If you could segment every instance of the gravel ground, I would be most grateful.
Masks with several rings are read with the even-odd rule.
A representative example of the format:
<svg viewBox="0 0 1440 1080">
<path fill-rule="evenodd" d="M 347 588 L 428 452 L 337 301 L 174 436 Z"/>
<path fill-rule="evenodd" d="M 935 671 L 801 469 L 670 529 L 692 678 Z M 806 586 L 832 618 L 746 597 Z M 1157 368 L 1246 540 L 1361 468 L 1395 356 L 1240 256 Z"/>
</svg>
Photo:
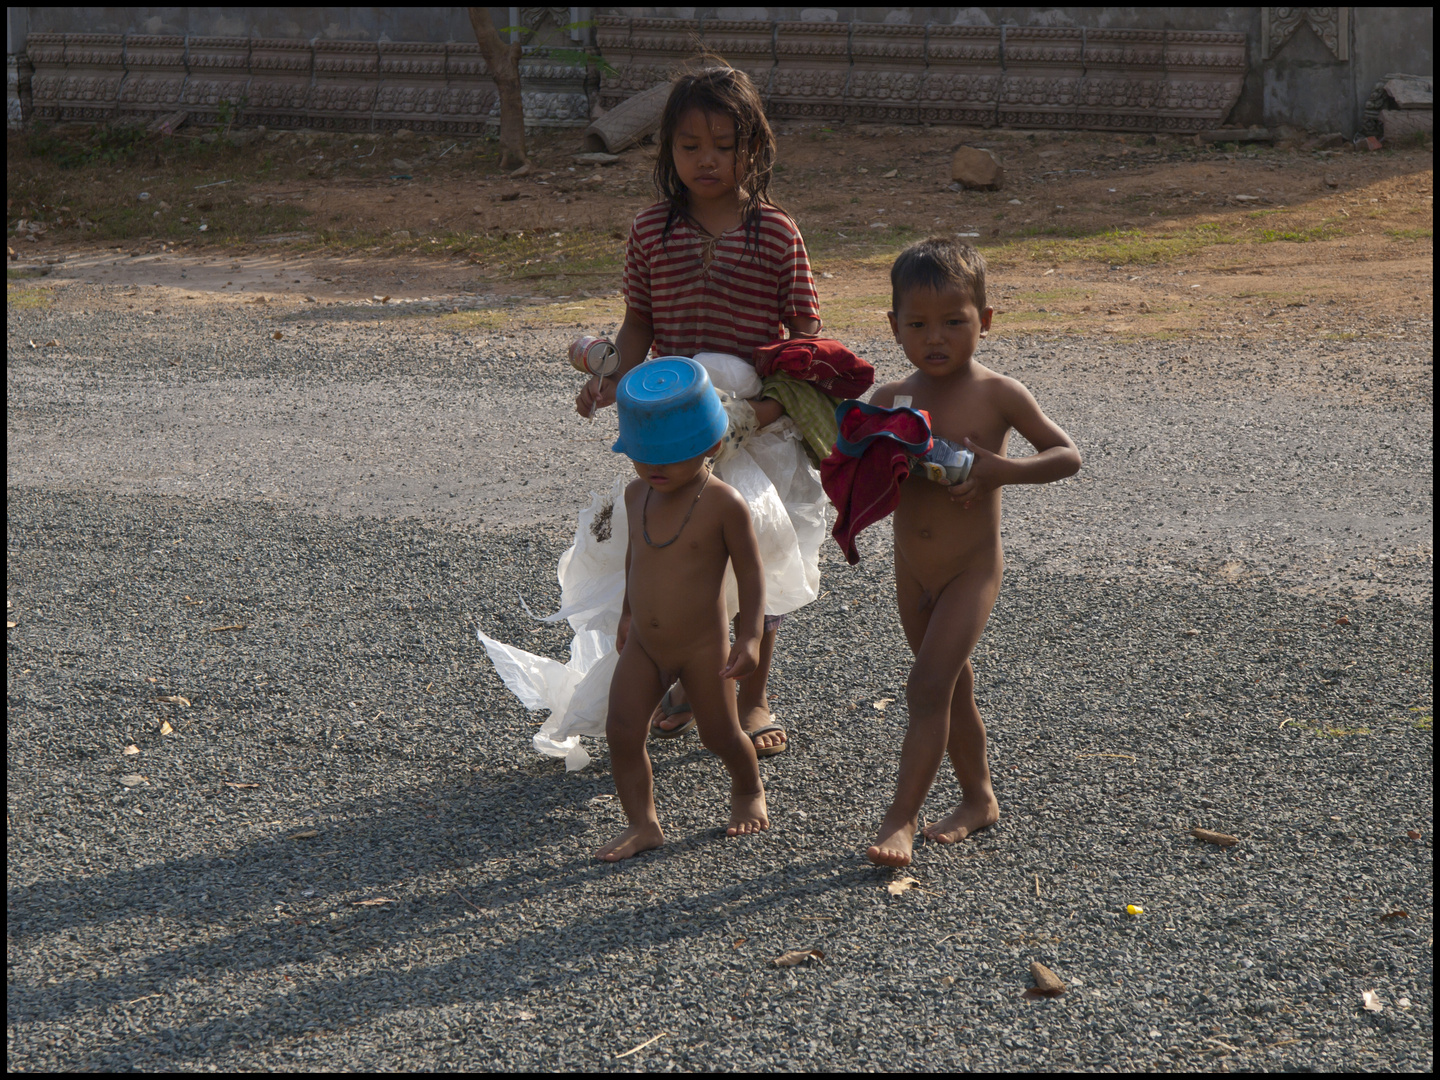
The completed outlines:
<svg viewBox="0 0 1440 1080">
<path fill-rule="evenodd" d="M 7 315 L 8 860 L 9 1069 L 1431 1069 L 1433 1065 L 1432 443 L 1430 345 L 1365 341 L 1278 345 L 998 340 L 990 359 L 1022 377 L 1087 455 L 1078 481 L 1007 494 L 1007 580 L 975 662 L 1003 820 L 959 848 L 921 845 L 907 875 L 869 866 L 862 854 L 895 780 L 908 660 L 893 607 L 885 528 L 867 531 L 854 569 L 827 548 L 822 597 L 781 632 L 773 689 L 793 750 L 764 765 L 774 827 L 755 839 L 726 840 L 724 774 L 693 738 L 653 748 L 667 848 L 618 867 L 588 857 L 620 825 L 602 742 L 590 769 L 573 775 L 528 748 L 536 723 L 494 677 L 473 628 L 563 658 L 568 635 L 523 616 L 559 600 L 553 571 L 585 492 L 614 476 L 607 416 L 592 426 L 563 412 L 574 382 L 555 360 L 569 329 L 481 336 L 450 331 L 422 306 L 393 315 L 206 307 L 162 299 L 138 313 L 117 293 L 72 287 L 52 309 Z M 1023 1000 L 1031 960 L 1050 965 L 1071 989 L 1055 1000 Z M 893 345 L 861 342 L 887 377 L 901 370 Z M 1194 841 L 1195 824 L 1241 837 L 1229 850 Z M 788 970 L 769 962 L 797 948 L 824 954 Z M 938 815 L 956 791 L 944 778 L 930 804 Z"/>
</svg>

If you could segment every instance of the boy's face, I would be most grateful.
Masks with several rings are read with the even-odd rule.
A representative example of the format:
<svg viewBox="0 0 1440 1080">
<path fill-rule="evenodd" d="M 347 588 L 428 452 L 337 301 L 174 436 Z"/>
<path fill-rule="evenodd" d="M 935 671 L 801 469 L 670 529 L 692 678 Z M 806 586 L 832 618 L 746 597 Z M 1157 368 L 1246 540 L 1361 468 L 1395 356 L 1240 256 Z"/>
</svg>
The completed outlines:
<svg viewBox="0 0 1440 1080">
<path fill-rule="evenodd" d="M 737 186 L 736 165 L 736 133 L 733 119 L 722 114 L 712 114 L 695 107 L 682 115 L 675 130 L 672 147 L 673 158 L 679 177 L 692 196 L 701 202 L 724 197 L 734 192 Z"/>
<path fill-rule="evenodd" d="M 677 491 L 696 478 L 703 468 L 707 455 L 703 455 L 681 462 L 664 465 L 651 465 L 632 460 L 637 475 L 648 483 L 653 490 L 664 493 Z M 711 452 L 718 450 L 718 443 Z"/>
<path fill-rule="evenodd" d="M 981 311 L 967 292 L 956 286 L 938 291 L 930 288 L 909 289 L 902 295 L 898 310 L 886 313 L 896 340 L 902 347 L 908 360 L 921 371 L 939 378 L 967 368 L 981 339 L 988 333 L 994 309 L 988 307 Z"/>
</svg>

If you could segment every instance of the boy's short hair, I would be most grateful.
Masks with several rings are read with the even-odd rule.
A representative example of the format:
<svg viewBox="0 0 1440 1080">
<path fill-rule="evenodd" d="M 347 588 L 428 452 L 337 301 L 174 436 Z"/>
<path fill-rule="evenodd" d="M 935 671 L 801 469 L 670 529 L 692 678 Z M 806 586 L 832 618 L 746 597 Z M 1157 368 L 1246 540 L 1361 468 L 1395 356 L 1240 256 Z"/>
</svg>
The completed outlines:
<svg viewBox="0 0 1440 1080">
<path fill-rule="evenodd" d="M 918 288 L 928 288 L 938 291 L 954 287 L 966 293 L 981 312 L 986 308 L 985 292 L 986 264 L 984 257 L 974 246 L 943 237 L 932 237 L 912 244 L 903 250 L 894 263 L 891 271 L 892 293 L 892 310 L 898 312 L 903 294 Z"/>
</svg>

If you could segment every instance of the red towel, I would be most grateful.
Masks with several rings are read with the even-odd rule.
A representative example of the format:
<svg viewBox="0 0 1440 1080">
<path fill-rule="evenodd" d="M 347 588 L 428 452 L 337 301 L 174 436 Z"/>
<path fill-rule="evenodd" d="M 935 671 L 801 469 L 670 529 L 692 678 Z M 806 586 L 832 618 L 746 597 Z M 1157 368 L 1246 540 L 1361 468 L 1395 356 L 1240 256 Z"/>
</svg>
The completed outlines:
<svg viewBox="0 0 1440 1080">
<path fill-rule="evenodd" d="M 909 457 L 915 444 L 929 444 L 928 414 L 923 420 L 912 410 L 870 413 L 852 407 L 840 419 L 840 435 L 854 444 L 870 438 L 860 457 L 851 457 L 837 449 L 820 464 L 822 486 L 838 512 L 832 534 L 852 565 L 860 561 L 855 538 L 865 527 L 888 516 L 898 505 L 901 485 L 910 475 Z M 897 438 L 873 437 L 881 433 L 890 433 Z"/>
<path fill-rule="evenodd" d="M 829 396 L 842 399 L 859 397 L 873 385 L 875 378 L 874 368 L 839 341 L 822 338 L 794 338 L 771 343 L 755 348 L 753 359 L 758 374 L 763 378 L 781 372 L 812 385 Z"/>
</svg>

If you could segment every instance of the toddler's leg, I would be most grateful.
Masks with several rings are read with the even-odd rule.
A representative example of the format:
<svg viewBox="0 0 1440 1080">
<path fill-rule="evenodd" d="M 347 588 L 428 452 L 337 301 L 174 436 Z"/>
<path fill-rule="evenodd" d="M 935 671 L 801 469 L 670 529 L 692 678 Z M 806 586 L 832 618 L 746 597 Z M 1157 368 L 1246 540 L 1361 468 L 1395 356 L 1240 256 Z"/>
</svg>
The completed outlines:
<svg viewBox="0 0 1440 1080">
<path fill-rule="evenodd" d="M 596 851 L 596 858 L 608 861 L 618 861 L 662 845 L 664 840 L 654 806 L 652 770 L 645 746 L 651 710 L 664 691 L 658 668 L 632 632 L 621 654 L 611 683 L 606 732 L 616 789 L 630 826 L 611 842 Z"/>
<path fill-rule="evenodd" d="M 729 836 L 743 835 L 768 829 L 769 824 L 763 788 L 753 742 L 743 732 L 740 725 L 733 682 L 719 678 L 718 672 L 724 662 L 724 653 L 717 653 L 712 657 L 703 657 L 687 665 L 683 676 L 689 689 L 701 740 L 709 750 L 722 760 L 731 776 L 732 794 L 731 816 L 726 830 Z"/>
<path fill-rule="evenodd" d="M 900 867 L 909 864 L 920 811 L 934 781 L 945 752 L 952 740 L 950 717 L 957 682 L 984 627 L 999 588 L 1000 568 L 978 567 L 964 571 L 941 588 L 938 597 L 925 590 L 897 557 L 897 596 L 903 626 L 916 658 L 907 682 L 909 723 L 903 745 L 895 799 L 881 824 L 876 841 L 866 853 L 873 862 Z M 983 758 L 984 740 L 981 724 L 980 748 L 984 785 L 966 773 L 972 784 L 964 792 L 994 808 L 994 799 Z M 973 731 L 964 742 L 967 764 L 973 749 Z"/>
<path fill-rule="evenodd" d="M 953 843 L 996 822 L 999 816 L 998 802 L 994 796 L 987 756 L 987 734 L 974 697 L 974 670 L 968 657 L 954 689 L 950 715 L 949 756 L 962 792 L 962 801 L 950 814 L 926 827 L 924 833 L 928 839 L 943 843 Z"/>
</svg>

